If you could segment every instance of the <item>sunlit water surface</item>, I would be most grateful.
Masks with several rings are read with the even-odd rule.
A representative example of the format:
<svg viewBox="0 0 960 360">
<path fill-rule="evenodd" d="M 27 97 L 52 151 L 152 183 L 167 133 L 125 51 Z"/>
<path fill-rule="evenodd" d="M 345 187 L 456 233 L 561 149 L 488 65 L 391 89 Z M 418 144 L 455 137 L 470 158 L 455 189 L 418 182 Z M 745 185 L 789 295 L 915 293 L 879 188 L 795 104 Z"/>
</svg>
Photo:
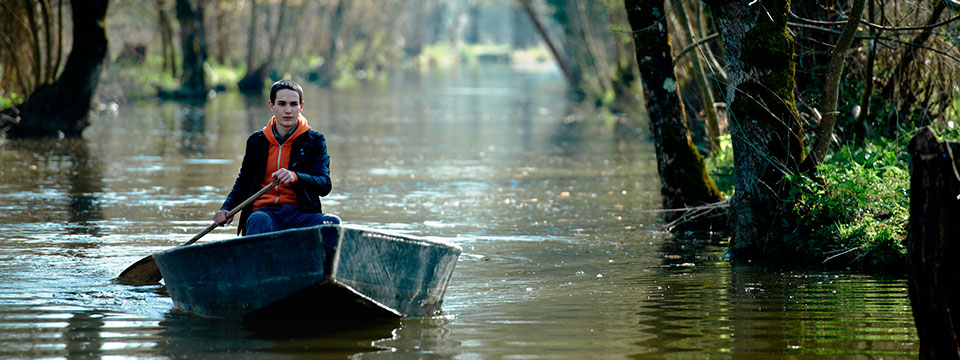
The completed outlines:
<svg viewBox="0 0 960 360">
<path fill-rule="evenodd" d="M 433 358 L 487 359 L 492 358 L 809 358 L 822 356 L 871 359 L 916 358 L 918 347 L 904 279 L 842 272 L 802 271 L 731 265 L 716 238 L 676 238 L 658 230 L 659 185 L 653 148 L 645 132 L 615 136 L 605 117 L 565 101 L 563 78 L 552 72 L 518 72 L 502 66 L 474 70 L 398 77 L 388 86 L 343 90 L 307 88 L 305 113 L 312 127 L 326 134 L 332 159 L 333 193 L 324 200 L 325 209 L 352 223 L 423 236 L 444 238 L 464 248 L 448 290 L 442 315 L 425 319 L 299 323 L 288 318 L 266 323 L 203 319 L 172 310 L 172 301 L 159 286 L 130 287 L 113 283 L 112 278 L 142 256 L 180 244 L 205 227 L 234 181 L 246 135 L 264 125 L 268 112 L 264 98 L 225 93 L 202 105 L 146 101 L 100 110 L 82 141 L 6 141 L 0 152 L 0 357 L 105 357 L 113 355 L 146 357 Z M 234 229 L 219 229 L 203 240 L 229 239 Z"/>
</svg>

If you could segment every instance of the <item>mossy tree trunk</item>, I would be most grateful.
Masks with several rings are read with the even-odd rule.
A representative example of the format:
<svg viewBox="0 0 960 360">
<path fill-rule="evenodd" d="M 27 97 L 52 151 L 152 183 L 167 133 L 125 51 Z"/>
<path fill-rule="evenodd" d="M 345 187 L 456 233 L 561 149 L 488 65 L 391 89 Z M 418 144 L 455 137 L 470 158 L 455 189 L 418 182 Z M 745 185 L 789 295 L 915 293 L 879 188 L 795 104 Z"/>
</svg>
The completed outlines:
<svg viewBox="0 0 960 360">
<path fill-rule="evenodd" d="M 204 25 L 202 1 L 194 0 L 176 0 L 176 15 L 180 25 L 180 32 L 183 61 L 182 66 L 181 87 L 178 94 L 183 97 L 206 97 L 207 87 L 204 69 L 204 64 L 208 57 L 207 45 Z"/>
<path fill-rule="evenodd" d="M 17 138 L 70 137 L 79 137 L 89 123 L 88 118 L 90 105 L 97 87 L 108 44 L 105 27 L 105 19 L 109 0 L 88 0 L 81 4 L 71 3 L 71 12 L 73 24 L 73 45 L 62 74 L 53 83 L 39 86 L 19 108 L 19 121 L 8 130 L 7 135 Z"/>
<path fill-rule="evenodd" d="M 654 137 L 663 198 L 663 206 L 667 209 L 676 209 L 716 202 L 723 198 L 707 173 L 701 156 L 691 140 L 685 119 L 685 114 L 677 86 L 670 41 L 666 26 L 663 0 L 626 0 L 625 4 L 628 20 L 633 30 L 636 56 L 643 85 L 645 102 L 650 118 L 650 124 Z M 681 213 L 669 213 L 668 220 L 678 217 Z"/>
<path fill-rule="evenodd" d="M 731 246 L 735 253 L 748 256 L 785 254 L 790 250 L 789 243 L 791 204 L 786 202 L 790 184 L 785 179 L 788 174 L 798 174 L 800 165 L 804 159 L 804 142 L 795 102 L 795 58 L 794 41 L 787 28 L 788 0 L 770 0 L 759 3 L 749 0 L 708 0 L 724 43 L 727 60 L 728 85 L 725 92 L 734 154 L 735 194 L 731 200 L 730 216 L 733 235 Z"/>
</svg>

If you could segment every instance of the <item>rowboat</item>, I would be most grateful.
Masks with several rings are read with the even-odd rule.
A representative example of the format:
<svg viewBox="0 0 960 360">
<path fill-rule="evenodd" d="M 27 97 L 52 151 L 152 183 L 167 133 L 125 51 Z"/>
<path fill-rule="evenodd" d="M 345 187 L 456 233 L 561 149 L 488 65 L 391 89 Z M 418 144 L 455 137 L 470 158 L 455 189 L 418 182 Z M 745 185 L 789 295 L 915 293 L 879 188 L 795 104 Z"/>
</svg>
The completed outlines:
<svg viewBox="0 0 960 360">
<path fill-rule="evenodd" d="M 153 254 L 175 307 L 180 310 L 208 317 L 227 318 L 257 318 L 287 316 L 298 318 L 373 317 L 401 318 L 430 316 L 439 312 L 445 292 L 461 250 L 459 246 L 442 241 L 400 234 L 395 234 L 349 225 L 328 225 L 275 232 L 179 247 Z"/>
</svg>

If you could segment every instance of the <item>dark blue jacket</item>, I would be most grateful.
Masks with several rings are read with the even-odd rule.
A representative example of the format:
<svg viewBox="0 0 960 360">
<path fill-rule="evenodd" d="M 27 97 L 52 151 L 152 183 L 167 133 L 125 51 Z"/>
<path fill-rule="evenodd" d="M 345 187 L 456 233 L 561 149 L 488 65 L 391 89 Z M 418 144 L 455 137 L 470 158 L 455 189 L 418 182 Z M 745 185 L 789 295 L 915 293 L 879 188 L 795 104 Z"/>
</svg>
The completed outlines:
<svg viewBox="0 0 960 360">
<path fill-rule="evenodd" d="M 310 130 L 293 139 L 290 156 L 290 165 L 288 169 L 295 172 L 297 176 L 297 181 L 292 187 L 301 206 L 306 212 L 317 213 L 322 212 L 320 197 L 325 196 L 330 193 L 332 186 L 329 174 L 330 157 L 326 148 L 324 135 L 314 130 Z M 260 190 L 262 180 L 265 175 L 269 146 L 269 142 L 262 130 L 252 133 L 247 139 L 245 152 L 239 173 L 232 190 L 220 209 L 229 211 Z M 249 205 L 242 210 L 238 226 L 238 234 L 245 234 L 246 221 L 253 209 L 253 205 Z"/>
</svg>

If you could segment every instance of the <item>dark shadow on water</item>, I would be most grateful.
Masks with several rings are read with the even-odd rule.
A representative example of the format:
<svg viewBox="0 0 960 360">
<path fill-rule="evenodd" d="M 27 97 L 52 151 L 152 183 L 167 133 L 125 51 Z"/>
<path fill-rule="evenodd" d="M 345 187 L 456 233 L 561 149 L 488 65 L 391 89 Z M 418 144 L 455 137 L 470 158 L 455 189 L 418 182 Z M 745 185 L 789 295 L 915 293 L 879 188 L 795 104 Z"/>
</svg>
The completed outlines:
<svg viewBox="0 0 960 360">
<path fill-rule="evenodd" d="M 97 223 L 104 219 L 99 196 L 104 190 L 103 178 L 104 166 L 101 160 L 90 153 L 90 145 L 87 139 L 80 138 L 56 140 L 17 140 L 9 142 L 12 148 L 32 153 L 38 167 L 43 171 L 55 177 L 58 183 L 65 184 L 68 198 L 66 211 L 69 217 L 64 220 L 68 223 L 69 235 L 85 235 L 100 236 L 101 230 Z"/>
<path fill-rule="evenodd" d="M 550 139 L 550 143 L 553 149 L 558 155 L 566 157 L 573 157 L 577 152 L 581 150 L 585 140 L 583 116 L 581 111 L 577 108 L 578 104 L 568 103 L 567 107 L 562 118 L 556 119 L 557 125 Z"/>
<path fill-rule="evenodd" d="M 206 125 L 205 110 L 202 105 L 194 105 L 190 104 L 183 107 L 180 113 L 182 117 L 182 134 L 180 146 L 180 152 L 185 155 L 200 156 L 206 153 L 208 145 L 209 138 L 206 133 Z"/>
<path fill-rule="evenodd" d="M 387 349 L 374 345 L 374 342 L 392 338 L 400 325 L 400 319 L 366 319 L 338 318 L 322 319 L 276 318 L 251 320 L 247 319 L 212 319 L 172 310 L 160 323 L 162 340 L 157 344 L 159 353 L 172 357 L 190 357 L 206 354 L 222 356 L 228 353 L 270 355 L 322 354 L 326 358 L 344 358 L 360 353 L 381 351 Z M 331 309 L 331 313 L 336 313 L 336 309 Z"/>
<path fill-rule="evenodd" d="M 63 328 L 63 338 L 66 344 L 66 359 L 89 359 L 101 354 L 101 350 L 105 341 L 101 334 L 105 324 L 105 316 L 102 312 L 94 311 L 85 311 L 75 313 L 67 320 L 67 326 Z"/>
<path fill-rule="evenodd" d="M 270 98 L 257 94 L 243 94 L 242 97 L 244 106 L 246 110 L 247 116 L 245 125 L 249 134 L 260 129 L 266 124 L 267 114 L 269 114 L 269 108 L 267 103 Z M 240 126 L 241 123 L 236 123 L 235 126 Z"/>
</svg>

